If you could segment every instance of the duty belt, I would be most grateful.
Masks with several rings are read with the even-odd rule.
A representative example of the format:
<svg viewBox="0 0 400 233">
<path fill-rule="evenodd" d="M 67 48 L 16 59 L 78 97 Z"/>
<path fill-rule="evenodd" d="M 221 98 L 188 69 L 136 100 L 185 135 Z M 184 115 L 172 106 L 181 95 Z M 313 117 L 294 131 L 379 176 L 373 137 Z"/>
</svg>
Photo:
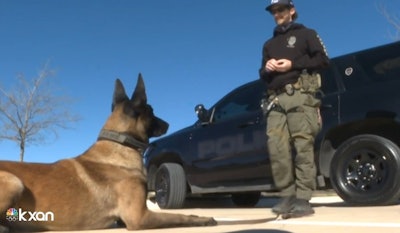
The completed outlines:
<svg viewBox="0 0 400 233">
<path fill-rule="evenodd" d="M 301 88 L 301 82 L 299 78 L 297 81 L 298 82 L 286 84 L 284 87 L 276 89 L 271 90 L 269 89 L 268 88 L 267 92 L 270 97 L 272 95 L 277 96 L 283 93 L 285 93 L 289 95 L 289 96 L 293 95 L 295 90 L 300 90 Z"/>
</svg>

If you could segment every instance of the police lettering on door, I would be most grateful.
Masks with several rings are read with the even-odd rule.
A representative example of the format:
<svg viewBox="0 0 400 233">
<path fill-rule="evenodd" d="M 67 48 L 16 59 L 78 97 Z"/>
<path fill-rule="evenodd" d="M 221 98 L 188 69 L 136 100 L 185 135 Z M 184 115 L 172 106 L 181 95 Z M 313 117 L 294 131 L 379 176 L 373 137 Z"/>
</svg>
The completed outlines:
<svg viewBox="0 0 400 233">
<path fill-rule="evenodd" d="M 265 131 L 255 131 L 250 134 L 240 134 L 223 137 L 216 139 L 202 141 L 198 143 L 198 157 L 201 159 L 220 156 L 229 154 L 234 156 L 236 153 L 254 150 L 262 148 L 265 141 Z"/>
</svg>

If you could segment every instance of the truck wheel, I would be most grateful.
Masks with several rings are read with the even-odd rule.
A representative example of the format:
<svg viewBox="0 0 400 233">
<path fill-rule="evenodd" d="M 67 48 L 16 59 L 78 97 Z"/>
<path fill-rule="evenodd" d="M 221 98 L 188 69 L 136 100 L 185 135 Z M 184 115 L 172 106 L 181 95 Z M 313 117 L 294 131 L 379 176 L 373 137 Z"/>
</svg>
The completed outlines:
<svg viewBox="0 0 400 233">
<path fill-rule="evenodd" d="M 233 203 L 238 206 L 241 207 L 254 207 L 258 202 L 260 198 L 261 194 L 260 192 L 246 192 L 244 193 L 233 193 L 231 197 Z"/>
<path fill-rule="evenodd" d="M 155 181 L 156 201 L 159 207 L 163 209 L 174 209 L 183 207 L 186 196 L 186 183 L 185 174 L 183 168 L 179 164 L 171 163 L 163 163 L 159 168 L 156 174 Z"/>
<path fill-rule="evenodd" d="M 338 149 L 333 157 L 330 169 L 330 177 L 332 186 L 340 197 L 345 201 L 352 204 L 361 205 L 386 205 L 396 203 L 400 197 L 400 150 L 398 146 L 388 139 L 374 135 L 360 135 L 351 138 L 344 142 Z"/>
</svg>

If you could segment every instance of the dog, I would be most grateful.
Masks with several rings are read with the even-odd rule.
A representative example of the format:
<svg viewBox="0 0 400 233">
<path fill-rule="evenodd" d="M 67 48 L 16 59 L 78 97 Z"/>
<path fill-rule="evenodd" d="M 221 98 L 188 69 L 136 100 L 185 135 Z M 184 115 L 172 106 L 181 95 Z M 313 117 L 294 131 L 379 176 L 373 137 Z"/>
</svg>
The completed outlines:
<svg viewBox="0 0 400 233">
<path fill-rule="evenodd" d="M 112 112 L 100 132 L 98 139 L 87 151 L 75 158 L 62 160 L 51 164 L 8 162 L 10 161 L 0 161 L 0 232 L 17 231 L 59 231 L 105 229 L 114 226 L 116 222 L 121 222 L 129 230 L 134 230 L 175 227 L 212 226 L 218 224 L 213 218 L 156 212 L 150 211 L 146 205 L 147 194 L 146 175 L 141 154 L 148 144 L 150 137 L 156 137 L 165 134 L 168 128 L 168 123 L 155 116 L 152 108 L 147 102 L 147 97 L 142 76 L 139 74 L 135 90 L 130 99 L 126 94 L 123 84 L 118 78 L 115 82 L 112 105 Z"/>
</svg>

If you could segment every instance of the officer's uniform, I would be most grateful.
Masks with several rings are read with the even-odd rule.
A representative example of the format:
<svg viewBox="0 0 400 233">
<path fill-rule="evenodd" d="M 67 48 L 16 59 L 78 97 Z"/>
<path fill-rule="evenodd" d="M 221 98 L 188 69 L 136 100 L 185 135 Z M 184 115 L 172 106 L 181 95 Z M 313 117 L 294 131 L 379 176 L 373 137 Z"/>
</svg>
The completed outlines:
<svg viewBox="0 0 400 233">
<path fill-rule="evenodd" d="M 299 78 L 302 72 L 313 73 L 330 64 L 325 48 L 316 32 L 300 24 L 293 22 L 284 27 L 278 25 L 275 29 L 273 37 L 264 44 L 263 51 L 263 57 L 259 77 L 266 81 L 269 95 L 273 97 L 277 97 L 275 105 L 267 115 L 267 125 L 268 147 L 274 181 L 276 186 L 281 192 L 283 196 L 294 196 L 300 199 L 310 200 L 313 191 L 316 187 L 316 169 L 314 161 L 314 140 L 321 127 L 319 123 L 319 109 L 320 101 L 314 97 L 314 93 L 301 89 Z M 273 58 L 277 60 L 285 58 L 292 61 L 292 69 L 287 72 L 269 72 L 265 70 L 266 61 Z M 295 149 L 295 157 L 293 162 L 291 142 Z"/>
</svg>

